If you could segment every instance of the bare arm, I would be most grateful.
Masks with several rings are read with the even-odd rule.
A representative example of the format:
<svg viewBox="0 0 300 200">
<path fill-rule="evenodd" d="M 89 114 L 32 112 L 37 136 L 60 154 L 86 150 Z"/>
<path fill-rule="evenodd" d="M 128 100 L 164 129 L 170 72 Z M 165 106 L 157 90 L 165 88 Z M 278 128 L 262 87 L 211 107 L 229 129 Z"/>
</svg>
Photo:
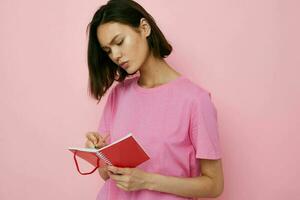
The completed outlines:
<svg viewBox="0 0 300 200">
<path fill-rule="evenodd" d="M 98 170 L 99 174 L 104 181 L 105 181 L 110 178 L 107 172 L 107 169 L 105 168 L 98 168 Z"/>
<path fill-rule="evenodd" d="M 170 176 L 166 176 L 158 174 L 150 174 L 147 179 L 146 189 L 152 190 L 174 194 L 179 196 L 199 198 L 204 197 L 218 197 L 223 191 L 223 173 L 222 169 L 221 160 L 211 160 L 201 159 L 201 166 L 202 176 L 190 178 L 185 178 Z"/>
</svg>

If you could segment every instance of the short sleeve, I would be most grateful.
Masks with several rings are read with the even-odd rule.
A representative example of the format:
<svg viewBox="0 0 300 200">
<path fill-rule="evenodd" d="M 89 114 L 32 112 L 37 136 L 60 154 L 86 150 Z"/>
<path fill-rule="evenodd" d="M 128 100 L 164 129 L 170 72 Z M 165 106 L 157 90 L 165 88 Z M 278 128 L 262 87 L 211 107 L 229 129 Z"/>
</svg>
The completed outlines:
<svg viewBox="0 0 300 200">
<path fill-rule="evenodd" d="M 112 89 L 108 95 L 107 99 L 102 112 L 102 115 L 101 115 L 98 127 L 98 131 L 100 135 L 104 137 L 105 136 L 111 132 L 112 118 L 113 113 L 114 95 L 114 89 Z M 108 141 L 110 144 L 110 138 L 109 136 Z"/>
<path fill-rule="evenodd" d="M 220 146 L 219 137 L 217 117 L 217 112 L 215 107 L 211 99 L 211 94 L 208 92 L 201 92 L 201 94 L 196 98 L 192 104 L 191 115 L 190 132 L 190 136 L 192 144 L 196 152 L 196 158 L 207 159 L 221 159 L 221 150 Z"/>
</svg>

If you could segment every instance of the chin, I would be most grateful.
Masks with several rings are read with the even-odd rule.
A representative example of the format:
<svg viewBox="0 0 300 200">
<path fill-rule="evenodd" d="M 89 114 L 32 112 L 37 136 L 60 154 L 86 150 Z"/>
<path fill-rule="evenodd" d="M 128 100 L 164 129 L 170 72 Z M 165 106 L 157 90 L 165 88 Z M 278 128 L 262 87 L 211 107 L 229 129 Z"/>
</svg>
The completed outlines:
<svg viewBox="0 0 300 200">
<path fill-rule="evenodd" d="M 132 70 L 132 68 L 128 67 L 126 70 L 126 71 L 129 75 L 133 75 L 137 73 L 139 69 Z"/>
</svg>

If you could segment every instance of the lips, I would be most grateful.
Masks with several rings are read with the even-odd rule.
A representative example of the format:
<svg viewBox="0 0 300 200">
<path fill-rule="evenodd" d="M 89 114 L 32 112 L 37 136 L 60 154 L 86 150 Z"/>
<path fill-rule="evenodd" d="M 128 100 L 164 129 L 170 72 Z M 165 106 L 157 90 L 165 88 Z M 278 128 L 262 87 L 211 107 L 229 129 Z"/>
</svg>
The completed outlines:
<svg viewBox="0 0 300 200">
<path fill-rule="evenodd" d="M 123 62 L 119 65 L 123 68 L 127 68 L 128 66 L 128 61 L 124 62 Z"/>
</svg>

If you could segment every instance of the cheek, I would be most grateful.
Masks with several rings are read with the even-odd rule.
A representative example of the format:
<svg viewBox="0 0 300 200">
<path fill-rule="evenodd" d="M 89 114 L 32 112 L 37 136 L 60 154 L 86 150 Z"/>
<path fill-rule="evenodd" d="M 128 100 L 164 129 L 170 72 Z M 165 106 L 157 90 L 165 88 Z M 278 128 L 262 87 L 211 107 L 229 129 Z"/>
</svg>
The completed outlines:
<svg viewBox="0 0 300 200">
<path fill-rule="evenodd" d="M 130 55 L 134 57 L 131 57 L 139 62 L 143 62 L 143 61 L 145 58 L 147 54 L 148 50 L 148 46 L 147 41 L 141 40 L 142 39 L 137 39 L 132 47 L 134 47 L 131 50 Z"/>
<path fill-rule="evenodd" d="M 124 52 L 125 56 L 130 56 L 129 59 L 133 57 L 131 56 L 134 55 L 139 51 L 139 47 L 138 42 L 135 38 L 128 38 L 127 43 L 125 43 L 124 48 Z"/>
</svg>

